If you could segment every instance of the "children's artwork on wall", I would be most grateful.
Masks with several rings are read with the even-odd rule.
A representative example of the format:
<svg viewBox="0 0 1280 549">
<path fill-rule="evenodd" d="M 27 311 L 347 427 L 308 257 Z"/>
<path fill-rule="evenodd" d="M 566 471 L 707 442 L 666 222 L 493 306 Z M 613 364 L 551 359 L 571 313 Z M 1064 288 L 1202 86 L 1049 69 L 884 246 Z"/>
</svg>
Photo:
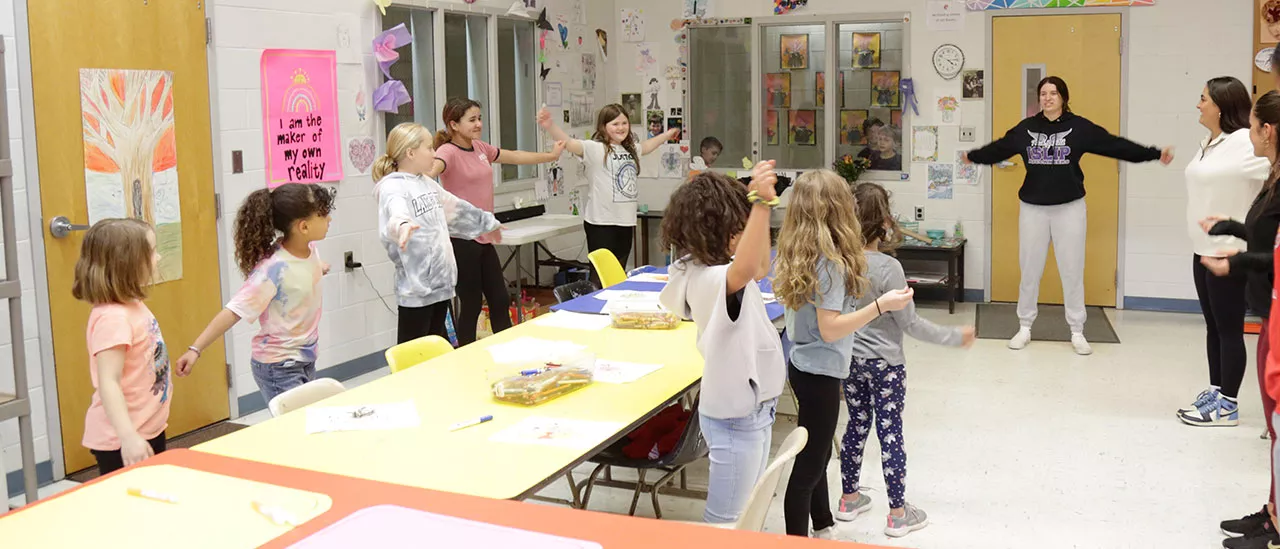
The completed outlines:
<svg viewBox="0 0 1280 549">
<path fill-rule="evenodd" d="M 661 88 L 657 78 L 651 77 L 648 82 L 646 88 L 646 92 L 649 97 L 649 102 L 645 109 L 657 110 L 661 110 L 658 99 Z"/>
<path fill-rule="evenodd" d="M 574 127 L 589 126 L 593 125 L 594 107 L 593 95 L 585 92 L 571 92 L 569 98 L 569 124 Z"/>
<path fill-rule="evenodd" d="M 599 46 L 602 59 L 604 62 L 608 62 L 608 36 L 606 31 L 601 29 L 596 29 L 597 42 Z"/>
<path fill-rule="evenodd" d="M 667 140 L 667 144 L 677 144 L 683 139 L 683 126 L 682 117 L 667 117 L 667 131 L 674 129 L 681 130 Z"/>
<path fill-rule="evenodd" d="M 660 168 L 659 177 L 666 178 L 682 178 L 683 174 L 684 162 L 679 149 L 679 145 L 666 144 L 661 147 L 660 160 Z"/>
<path fill-rule="evenodd" d="M 571 215 L 580 215 L 581 196 L 581 192 L 579 188 L 574 188 L 569 190 L 568 194 L 570 211 Z M 583 168 L 586 167 L 579 162 L 579 181 L 583 181 L 582 173 L 586 173 Z"/>
<path fill-rule="evenodd" d="M 983 99 L 985 96 L 984 83 L 984 70 L 964 70 L 962 73 L 962 99 Z"/>
<path fill-rule="evenodd" d="M 901 95 L 899 87 L 901 74 L 897 71 L 872 71 L 871 108 L 896 108 L 901 107 Z"/>
<path fill-rule="evenodd" d="M 595 89 L 596 81 L 596 59 L 594 54 L 591 53 L 581 54 L 582 89 L 590 91 Z"/>
<path fill-rule="evenodd" d="M 881 33 L 877 32 L 864 33 L 854 32 L 852 36 L 852 69 L 876 69 L 881 67 Z"/>
<path fill-rule="evenodd" d="M 953 91 L 935 93 L 935 106 L 937 114 L 937 118 L 935 122 L 940 125 L 954 125 L 959 124 L 961 118 L 960 113 L 961 106 L 958 94 Z"/>
<path fill-rule="evenodd" d="M 336 49 L 338 62 L 344 64 L 357 64 L 361 63 L 359 49 L 355 40 L 360 28 L 358 16 L 344 14 L 336 17 L 335 34 Z"/>
<path fill-rule="evenodd" d="M 558 196 L 564 193 L 564 169 L 560 166 L 558 160 L 548 165 L 546 172 L 546 176 L 550 185 L 550 194 L 553 196 Z"/>
<path fill-rule="evenodd" d="M 955 175 L 954 180 L 955 184 L 960 185 L 976 186 L 980 183 L 981 175 L 981 165 L 967 162 L 964 161 L 964 154 L 968 152 L 967 150 L 957 150 L 955 154 L 954 167 L 955 165 Z"/>
<path fill-rule="evenodd" d="M 647 132 L 647 138 L 651 138 L 659 136 L 665 131 L 663 123 L 664 117 L 663 110 L 648 110 L 645 115 Z"/>
<path fill-rule="evenodd" d="M 867 144 L 867 137 L 863 131 L 862 125 L 868 118 L 869 114 L 867 110 L 840 110 L 840 144 L 847 145 L 863 145 Z"/>
<path fill-rule="evenodd" d="M 562 47 L 562 49 L 568 49 L 569 45 L 569 28 L 563 23 L 557 23 L 557 29 Z"/>
<path fill-rule="evenodd" d="M 899 130 L 903 130 L 903 110 L 892 110 L 890 113 L 890 120 L 889 125 Z"/>
<path fill-rule="evenodd" d="M 930 163 L 928 166 L 928 184 L 927 199 L 944 199 L 949 200 L 953 198 L 953 165 L 944 163 Z"/>
<path fill-rule="evenodd" d="M 368 174 L 376 156 L 376 144 L 373 138 L 369 136 L 362 136 L 349 139 L 347 143 L 347 153 L 349 166 L 355 170 L 355 175 L 363 175 Z"/>
<path fill-rule="evenodd" d="M 765 75 L 765 89 L 767 96 L 767 107 L 788 109 L 791 105 L 791 73 L 769 73 Z"/>
<path fill-rule="evenodd" d="M 653 44 L 649 42 L 643 42 L 636 45 L 636 73 L 643 77 L 652 78 L 656 77 L 658 72 L 657 65 Z"/>
<path fill-rule="evenodd" d="M 182 279 L 182 231 L 179 190 L 172 72 L 155 70 L 80 69 L 80 82 L 86 206 L 90 225 L 106 218 L 130 218 L 144 220 L 155 228 L 156 247 L 161 256 L 158 283 Z"/>
<path fill-rule="evenodd" d="M 393 78 L 389 69 L 399 58 L 399 53 L 395 50 L 412 42 L 412 35 L 402 23 L 379 34 L 372 42 L 373 55 L 386 80 L 373 91 L 372 98 L 374 109 L 380 112 L 398 113 L 401 105 L 410 103 L 412 99 L 403 83 Z"/>
<path fill-rule="evenodd" d="M 780 65 L 782 69 L 789 70 L 806 69 L 808 65 L 809 51 L 809 36 L 805 34 L 780 35 Z"/>
<path fill-rule="evenodd" d="M 623 93 L 621 96 L 621 104 L 628 114 L 628 118 L 631 124 L 635 125 L 640 123 L 642 119 L 642 95 L 639 93 Z"/>
<path fill-rule="evenodd" d="M 674 65 L 667 65 L 664 70 L 664 76 L 668 81 L 671 89 L 673 90 L 677 88 L 677 83 L 680 82 L 686 69 L 682 69 L 680 66 Z"/>
<path fill-rule="evenodd" d="M 789 141 L 791 144 L 811 146 L 816 145 L 816 111 L 812 110 L 792 110 L 788 112 L 789 124 L 788 130 L 789 136 Z"/>
<path fill-rule="evenodd" d="M 357 121 L 363 131 L 369 131 L 371 121 L 368 115 L 368 98 L 366 93 L 364 84 L 361 82 L 354 96 L 354 110 L 357 117 Z"/>
<path fill-rule="evenodd" d="M 1048 8 L 1087 7 L 1100 6 L 1153 6 L 1156 0 L 966 0 L 966 5 L 970 11 L 977 11 L 1003 9 Z"/>
<path fill-rule="evenodd" d="M 563 105 L 563 87 L 561 83 L 557 82 L 545 82 L 544 88 L 544 99 L 545 105 L 549 108 L 561 108 Z"/>
<path fill-rule="evenodd" d="M 263 52 L 261 58 L 261 89 L 267 182 L 270 189 L 285 183 L 313 183 L 343 180 L 343 171 L 339 143 L 340 134 L 337 107 L 336 53 L 331 50 L 269 50 Z"/>
<path fill-rule="evenodd" d="M 938 158 L 938 126 L 914 126 L 912 133 L 912 145 L 913 149 L 912 162 L 937 162 Z"/>
<path fill-rule="evenodd" d="M 767 145 L 779 145 L 779 130 L 778 128 L 779 118 L 777 110 L 770 109 L 765 112 L 764 128 Z"/>
<path fill-rule="evenodd" d="M 815 105 L 818 107 L 823 107 L 825 103 L 825 81 L 824 72 L 817 72 L 815 75 Z"/>
<path fill-rule="evenodd" d="M 619 18 L 619 28 L 624 42 L 642 42 L 645 38 L 645 20 L 641 10 L 630 8 L 621 8 Z"/>
<path fill-rule="evenodd" d="M 586 0 L 573 0 L 571 7 L 571 18 L 574 23 L 579 24 L 586 24 L 587 22 Z"/>
<path fill-rule="evenodd" d="M 711 0 L 684 0 L 684 4 L 682 14 L 682 19 L 700 19 L 705 17 Z"/>
</svg>

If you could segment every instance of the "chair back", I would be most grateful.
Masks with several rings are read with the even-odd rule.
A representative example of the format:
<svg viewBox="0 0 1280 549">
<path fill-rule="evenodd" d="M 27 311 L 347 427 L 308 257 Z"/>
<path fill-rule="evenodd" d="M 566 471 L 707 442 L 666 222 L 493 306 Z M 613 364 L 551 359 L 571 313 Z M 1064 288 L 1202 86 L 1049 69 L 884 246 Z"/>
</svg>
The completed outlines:
<svg viewBox="0 0 1280 549">
<path fill-rule="evenodd" d="M 281 415 L 325 399 L 345 391 L 345 387 L 339 382 L 330 378 L 318 378 L 280 394 L 273 398 L 268 404 L 268 408 L 273 417 L 277 417 Z"/>
<path fill-rule="evenodd" d="M 603 287 L 607 288 L 622 282 L 626 280 L 626 275 L 619 261 L 609 249 L 601 248 L 589 253 L 588 257 Z"/>
<path fill-rule="evenodd" d="M 768 466 L 763 475 L 753 488 L 747 503 L 733 528 L 739 530 L 762 531 L 769 507 L 774 497 L 785 467 L 794 461 L 807 442 L 809 432 L 803 427 L 797 427 L 784 440 L 774 459 Z"/>
<path fill-rule="evenodd" d="M 434 335 L 430 335 L 393 346 L 386 351 L 384 355 L 392 373 L 394 374 L 452 351 L 454 347 L 445 339 Z"/>
<path fill-rule="evenodd" d="M 581 280 L 562 285 L 554 288 L 553 292 L 558 304 L 562 304 L 571 300 L 591 294 L 597 290 L 594 284 L 588 280 Z"/>
</svg>

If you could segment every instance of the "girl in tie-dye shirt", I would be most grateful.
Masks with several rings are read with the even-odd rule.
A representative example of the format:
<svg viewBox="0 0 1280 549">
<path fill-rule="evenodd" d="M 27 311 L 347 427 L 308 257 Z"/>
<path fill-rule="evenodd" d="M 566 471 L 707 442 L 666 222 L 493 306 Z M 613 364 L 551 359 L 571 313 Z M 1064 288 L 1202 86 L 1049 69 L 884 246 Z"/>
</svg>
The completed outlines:
<svg viewBox="0 0 1280 549">
<path fill-rule="evenodd" d="M 267 404 L 277 395 L 314 379 L 322 301 L 321 278 L 329 268 L 319 258 L 315 243 L 324 238 L 328 230 L 333 202 L 332 193 L 321 186 L 304 184 L 285 184 L 273 190 L 259 189 L 248 196 L 237 214 L 235 236 L 237 262 L 247 280 L 223 311 L 217 315 L 177 363 L 177 374 L 185 376 L 204 350 L 243 318 L 258 321 L 260 328 L 252 341 L 252 374 Z"/>
</svg>

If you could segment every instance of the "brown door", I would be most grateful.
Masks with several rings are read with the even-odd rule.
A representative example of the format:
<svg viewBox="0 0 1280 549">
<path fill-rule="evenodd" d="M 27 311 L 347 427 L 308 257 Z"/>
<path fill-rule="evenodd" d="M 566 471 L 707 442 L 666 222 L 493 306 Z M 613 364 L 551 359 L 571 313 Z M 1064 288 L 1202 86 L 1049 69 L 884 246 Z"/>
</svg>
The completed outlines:
<svg viewBox="0 0 1280 549">
<path fill-rule="evenodd" d="M 204 5 L 203 0 L 44 0 L 28 2 L 36 138 L 43 221 L 63 215 L 76 225 L 104 216 L 136 216 L 155 224 L 163 280 L 151 289 L 148 305 L 156 315 L 174 360 L 220 309 L 219 261 L 213 174 Z M 74 231 L 62 239 L 44 235 L 61 431 L 66 471 L 71 472 L 93 465 L 92 456 L 81 445 L 85 414 L 92 393 L 84 331 L 90 306 L 72 299 L 69 291 L 83 233 Z M 228 384 L 223 346 L 210 346 L 192 376 L 175 379 L 168 435 L 172 437 L 229 417 Z"/>
<path fill-rule="evenodd" d="M 1071 110 L 1114 133 L 1119 133 L 1120 118 L 1121 14 L 1097 14 L 1089 15 L 995 17 L 992 24 L 993 136 L 998 138 L 1024 118 L 1039 111 L 1036 84 L 1045 75 L 1061 76 L 1069 85 Z M 1085 304 L 1110 307 L 1116 303 L 1119 202 L 1119 168 L 1116 160 L 1087 154 L 1080 163 L 1084 172 L 1088 218 L 1085 270 Z M 1013 158 L 1014 166 L 993 169 L 992 204 L 991 300 L 1007 302 L 1017 301 L 1020 273 L 1018 253 L 1019 201 L 1017 194 L 1026 172 L 1020 158 Z M 1063 294 L 1055 256 L 1050 252 L 1041 282 L 1039 297 L 1040 303 L 1062 304 Z M 1045 47 L 1028 47 L 1028 44 L 1053 44 Z"/>
</svg>

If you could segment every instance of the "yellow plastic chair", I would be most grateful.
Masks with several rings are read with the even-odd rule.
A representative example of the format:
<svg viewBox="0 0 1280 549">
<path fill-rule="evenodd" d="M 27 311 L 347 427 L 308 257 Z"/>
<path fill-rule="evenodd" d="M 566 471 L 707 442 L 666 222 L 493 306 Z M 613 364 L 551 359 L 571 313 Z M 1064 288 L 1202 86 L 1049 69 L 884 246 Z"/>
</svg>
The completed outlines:
<svg viewBox="0 0 1280 549">
<path fill-rule="evenodd" d="M 589 259 L 601 282 L 602 286 L 606 288 L 622 282 L 626 280 L 626 275 L 621 265 L 618 260 L 610 250 L 602 248 L 591 252 L 588 255 Z"/>
<path fill-rule="evenodd" d="M 420 338 L 391 347 L 385 353 L 385 357 L 392 373 L 396 373 L 445 354 L 453 350 L 452 346 L 446 339 L 432 335 Z"/>
</svg>

